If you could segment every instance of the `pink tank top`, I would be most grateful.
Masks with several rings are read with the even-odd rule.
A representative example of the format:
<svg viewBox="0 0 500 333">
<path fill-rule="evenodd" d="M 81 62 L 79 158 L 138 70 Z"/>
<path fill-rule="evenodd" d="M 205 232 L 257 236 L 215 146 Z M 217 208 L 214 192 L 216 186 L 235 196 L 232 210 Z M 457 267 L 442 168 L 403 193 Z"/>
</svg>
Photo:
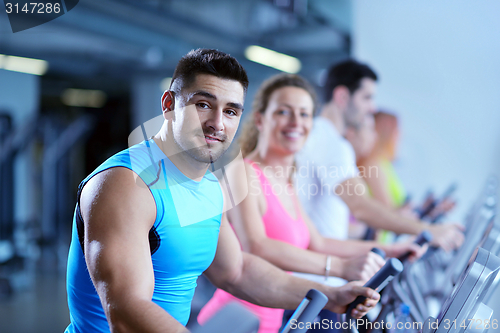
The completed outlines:
<svg viewBox="0 0 500 333">
<path fill-rule="evenodd" d="M 289 243 L 303 249 L 307 249 L 309 245 L 310 235 L 307 226 L 301 216 L 297 203 L 297 196 L 293 193 L 293 199 L 295 203 L 296 219 L 292 218 L 284 208 L 276 195 L 278 189 L 273 187 L 257 164 L 249 160 L 244 160 L 254 168 L 260 182 L 262 190 L 265 196 L 267 207 L 266 211 L 262 217 L 267 237 Z M 282 323 L 284 309 L 278 309 L 261 307 L 239 299 L 220 289 L 217 289 L 210 301 L 203 307 L 198 316 L 198 322 L 202 325 L 221 308 L 230 301 L 239 301 L 259 317 L 260 324 L 258 333 L 277 333 Z"/>
</svg>

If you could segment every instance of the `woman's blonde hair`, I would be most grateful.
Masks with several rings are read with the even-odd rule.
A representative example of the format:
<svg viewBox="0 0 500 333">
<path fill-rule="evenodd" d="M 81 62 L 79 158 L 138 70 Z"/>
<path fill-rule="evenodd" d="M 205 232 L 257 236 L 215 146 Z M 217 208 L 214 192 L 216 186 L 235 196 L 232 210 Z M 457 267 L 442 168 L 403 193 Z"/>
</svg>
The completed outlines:
<svg viewBox="0 0 500 333">
<path fill-rule="evenodd" d="M 257 146 L 259 132 L 255 124 L 255 114 L 258 113 L 262 114 L 266 111 L 270 97 L 274 91 L 284 87 L 297 87 L 303 89 L 309 93 L 313 101 L 313 114 L 315 113 L 317 106 L 317 97 L 313 86 L 304 78 L 298 75 L 282 73 L 271 77 L 262 83 L 254 98 L 252 106 L 252 112 L 249 118 L 244 125 L 243 129 L 238 141 L 243 157 L 244 157 L 254 150 Z"/>
</svg>

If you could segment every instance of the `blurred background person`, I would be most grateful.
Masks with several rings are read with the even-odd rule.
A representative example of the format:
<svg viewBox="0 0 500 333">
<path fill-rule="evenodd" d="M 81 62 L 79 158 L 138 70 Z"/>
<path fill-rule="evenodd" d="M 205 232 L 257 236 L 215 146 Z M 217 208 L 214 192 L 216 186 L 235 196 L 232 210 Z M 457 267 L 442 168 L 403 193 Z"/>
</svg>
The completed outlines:
<svg viewBox="0 0 500 333">
<path fill-rule="evenodd" d="M 369 66 L 352 59 L 348 59 L 330 66 L 323 91 L 325 102 L 304 147 L 297 156 L 297 163 L 301 172 L 297 178 L 298 193 L 307 213 L 323 236 L 340 239 L 348 239 L 349 214 L 375 228 L 386 229 L 401 234 L 418 234 L 427 229 L 433 236 L 432 243 L 448 251 L 458 248 L 463 243 L 463 235 L 459 226 L 454 224 L 428 225 L 417 219 L 405 216 L 373 199 L 368 195 L 365 184 L 356 165 L 356 158 L 352 145 L 344 138 L 346 126 L 353 123 L 362 122 L 365 116 L 375 110 L 374 98 L 378 76 Z"/>
<path fill-rule="evenodd" d="M 353 148 L 354 152 L 356 156 L 356 162 L 359 168 L 361 161 L 369 156 L 377 142 L 377 133 L 375 130 L 375 125 L 374 114 L 368 113 L 358 121 L 346 124 L 344 136 L 351 144 Z M 361 172 L 364 170 L 360 170 Z"/>
<path fill-rule="evenodd" d="M 374 169 L 366 168 L 359 162 L 368 156 L 376 143 L 377 136 L 374 126 L 374 118 L 372 113 L 368 113 L 363 117 L 362 117 L 357 121 L 352 121 L 346 125 L 344 136 L 351 144 L 356 156 L 356 163 L 361 175 L 369 173 Z M 361 221 L 358 221 L 350 212 L 349 219 L 349 238 L 356 239 L 374 239 L 371 235 L 373 233 L 367 225 Z"/>
<path fill-rule="evenodd" d="M 383 111 L 378 111 L 373 116 L 375 125 L 374 127 L 376 135 L 374 138 L 371 151 L 357 153 L 357 165 L 365 170 L 374 170 L 374 172 L 368 172 L 362 173 L 363 177 L 369 188 L 371 196 L 389 208 L 402 208 L 406 201 L 407 193 L 393 165 L 396 156 L 399 138 L 398 118 L 394 115 Z M 358 140 L 362 140 L 361 136 Z"/>
<path fill-rule="evenodd" d="M 369 194 L 376 200 L 390 208 L 398 209 L 401 213 L 413 218 L 418 217 L 411 210 L 404 187 L 392 164 L 396 156 L 399 134 L 398 123 L 395 115 L 379 111 L 374 114 L 367 114 L 362 123 L 355 123 L 347 124 L 344 136 L 352 145 L 356 155 L 356 163 L 361 175 L 366 183 Z M 394 239 L 394 233 L 387 231 L 378 232 L 355 220 L 350 225 L 350 236 L 357 238 L 361 237 L 371 239 L 375 238 L 384 243 L 391 243 Z"/>
<path fill-rule="evenodd" d="M 397 115 L 379 109 L 374 115 L 369 115 L 361 129 L 348 125 L 346 129 L 345 137 L 349 140 L 355 150 L 357 166 L 368 187 L 369 194 L 376 200 L 390 208 L 396 209 L 402 214 L 411 218 L 417 218 L 417 214 L 413 209 L 409 196 L 393 164 L 397 156 L 400 134 Z M 429 214 L 431 219 L 443 215 L 454 207 L 454 202 L 448 198 L 437 205 Z M 376 237 L 379 242 L 390 243 L 395 239 L 395 233 L 385 230 L 371 231 L 366 237 L 371 238 Z"/>
</svg>

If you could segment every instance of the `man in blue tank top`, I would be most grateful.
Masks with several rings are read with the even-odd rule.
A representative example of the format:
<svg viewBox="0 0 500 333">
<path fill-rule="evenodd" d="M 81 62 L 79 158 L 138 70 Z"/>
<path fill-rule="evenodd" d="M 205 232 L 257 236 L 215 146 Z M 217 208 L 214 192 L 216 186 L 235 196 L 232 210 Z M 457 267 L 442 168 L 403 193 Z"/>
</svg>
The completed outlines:
<svg viewBox="0 0 500 333">
<path fill-rule="evenodd" d="M 198 49 L 189 53 L 181 59 L 175 70 L 170 89 L 162 95 L 163 125 L 155 136 L 114 155 L 95 170 L 80 184 L 74 217 L 72 239 L 68 261 L 67 286 L 71 323 L 65 332 L 185 332 L 197 278 L 203 272 L 217 286 L 245 300 L 267 307 L 295 308 L 309 289 L 314 288 L 321 290 L 331 299 L 326 308 L 339 313 L 359 295 L 368 296 L 368 301 L 355 312 L 355 317 L 360 317 L 375 305 L 380 296 L 373 290 L 361 287 L 359 283 L 350 283 L 340 288 L 332 288 L 294 277 L 278 269 L 260 258 L 241 252 L 239 244 L 225 216 L 222 188 L 217 179 L 208 169 L 228 148 L 239 126 L 248 80 L 244 69 L 233 57 L 215 50 Z"/>
</svg>

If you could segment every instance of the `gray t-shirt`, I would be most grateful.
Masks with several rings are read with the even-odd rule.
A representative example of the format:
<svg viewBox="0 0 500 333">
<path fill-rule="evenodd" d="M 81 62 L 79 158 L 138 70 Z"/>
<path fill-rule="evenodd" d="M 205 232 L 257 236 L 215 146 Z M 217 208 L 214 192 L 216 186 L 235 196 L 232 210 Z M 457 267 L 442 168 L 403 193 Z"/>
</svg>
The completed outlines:
<svg viewBox="0 0 500 333">
<path fill-rule="evenodd" d="M 344 138 L 339 133 L 332 122 L 323 117 L 317 117 L 304 147 L 297 155 L 296 159 L 298 170 L 296 178 L 296 186 L 301 203 L 321 234 L 326 237 L 344 240 L 348 238 L 349 210 L 341 198 L 334 193 L 335 187 L 346 180 L 356 177 L 359 173 L 356 165 L 355 154 L 351 144 Z M 354 192 L 354 188 L 347 189 Z"/>
</svg>

